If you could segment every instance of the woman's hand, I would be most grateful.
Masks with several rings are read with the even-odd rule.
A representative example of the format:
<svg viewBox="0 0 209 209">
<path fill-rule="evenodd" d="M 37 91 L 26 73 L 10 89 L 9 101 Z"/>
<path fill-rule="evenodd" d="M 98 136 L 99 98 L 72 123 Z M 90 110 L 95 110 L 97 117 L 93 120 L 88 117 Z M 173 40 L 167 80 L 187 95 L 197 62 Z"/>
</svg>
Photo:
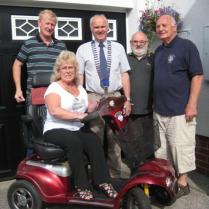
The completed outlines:
<svg viewBox="0 0 209 209">
<path fill-rule="evenodd" d="M 79 120 L 79 121 L 86 117 L 88 114 L 89 113 L 82 113 L 78 112 L 74 114 L 76 114 L 76 119 L 74 120 Z"/>
</svg>

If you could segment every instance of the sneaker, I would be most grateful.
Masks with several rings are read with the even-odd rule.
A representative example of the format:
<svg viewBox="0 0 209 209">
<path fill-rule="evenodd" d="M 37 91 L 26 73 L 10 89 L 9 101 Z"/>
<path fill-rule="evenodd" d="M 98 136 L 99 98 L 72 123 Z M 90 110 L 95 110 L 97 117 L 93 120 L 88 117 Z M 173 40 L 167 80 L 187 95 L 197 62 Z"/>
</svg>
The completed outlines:
<svg viewBox="0 0 209 209">
<path fill-rule="evenodd" d="M 180 198 L 181 197 L 189 194 L 190 192 L 190 187 L 188 183 L 187 184 L 186 186 L 182 186 L 180 185 L 178 186 L 178 190 L 176 196 L 176 198 Z"/>
</svg>

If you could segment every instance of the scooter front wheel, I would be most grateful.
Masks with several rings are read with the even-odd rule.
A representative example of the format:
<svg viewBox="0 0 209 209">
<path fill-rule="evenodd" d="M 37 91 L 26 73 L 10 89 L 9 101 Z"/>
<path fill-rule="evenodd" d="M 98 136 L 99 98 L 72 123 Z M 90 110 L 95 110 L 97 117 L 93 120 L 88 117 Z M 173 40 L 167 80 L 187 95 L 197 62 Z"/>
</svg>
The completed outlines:
<svg viewBox="0 0 209 209">
<path fill-rule="evenodd" d="M 7 195 L 8 203 L 11 209 L 41 209 L 42 207 L 42 201 L 40 197 L 40 196 L 35 188 L 30 182 L 23 180 L 18 180 L 12 184 L 9 188 Z"/>
<path fill-rule="evenodd" d="M 144 193 L 142 189 L 138 188 L 134 188 L 132 189 L 127 193 L 125 198 L 124 201 L 124 207 L 122 208 L 127 209 L 151 209 L 151 205 L 149 200 L 147 196 Z"/>
</svg>

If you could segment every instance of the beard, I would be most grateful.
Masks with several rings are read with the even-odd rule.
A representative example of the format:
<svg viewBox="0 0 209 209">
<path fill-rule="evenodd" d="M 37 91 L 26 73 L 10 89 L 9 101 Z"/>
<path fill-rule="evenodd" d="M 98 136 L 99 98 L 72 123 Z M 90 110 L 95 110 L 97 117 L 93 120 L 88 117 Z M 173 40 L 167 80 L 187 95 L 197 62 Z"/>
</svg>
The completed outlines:
<svg viewBox="0 0 209 209">
<path fill-rule="evenodd" d="M 131 47 L 133 54 L 137 57 L 142 57 L 146 55 L 148 51 L 148 46 L 144 46 L 143 48 L 138 48 L 138 49 L 134 47 Z"/>
</svg>

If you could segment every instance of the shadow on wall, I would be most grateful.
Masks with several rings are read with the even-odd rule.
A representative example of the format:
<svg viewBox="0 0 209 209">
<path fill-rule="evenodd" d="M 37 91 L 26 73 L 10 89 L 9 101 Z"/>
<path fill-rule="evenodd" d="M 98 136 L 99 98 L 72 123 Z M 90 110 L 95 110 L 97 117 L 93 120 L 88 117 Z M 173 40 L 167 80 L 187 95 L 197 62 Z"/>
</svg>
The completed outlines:
<svg viewBox="0 0 209 209">
<path fill-rule="evenodd" d="M 208 144 L 209 138 L 209 108 L 208 109 L 209 101 L 209 56 L 209 27 L 208 16 L 209 0 L 196 0 L 195 2 L 187 13 L 184 18 L 183 23 L 182 33 L 183 37 L 187 38 L 193 41 L 196 45 L 199 51 L 201 58 L 203 66 L 204 74 L 204 79 L 199 99 L 198 107 L 197 128 L 197 134 L 200 136 L 204 136 L 201 142 Z M 208 162 L 209 164 L 208 157 L 204 158 L 201 158 L 202 155 L 204 155 L 204 150 L 201 149 L 196 155 L 197 161 L 199 167 L 199 163 L 201 160 L 201 166 L 205 165 L 207 168 L 209 167 Z M 209 194 L 209 180 L 205 181 L 200 181 L 200 183 L 198 179 L 199 186 Z M 196 182 L 195 176 L 191 176 L 194 182 Z"/>
</svg>

